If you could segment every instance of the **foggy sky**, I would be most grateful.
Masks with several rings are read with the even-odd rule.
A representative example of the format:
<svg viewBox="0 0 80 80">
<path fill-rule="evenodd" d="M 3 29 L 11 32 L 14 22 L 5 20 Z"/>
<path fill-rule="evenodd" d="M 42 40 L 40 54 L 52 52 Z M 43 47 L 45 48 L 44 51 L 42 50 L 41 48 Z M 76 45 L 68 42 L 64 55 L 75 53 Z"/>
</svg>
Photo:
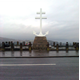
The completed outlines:
<svg viewBox="0 0 80 80">
<path fill-rule="evenodd" d="M 43 19 L 42 22 L 42 32 L 45 34 L 48 30 L 49 32 L 50 33 L 46 36 L 48 40 L 59 40 L 57 41 L 64 39 L 62 40 L 73 41 L 78 41 L 79 39 L 79 0 L 19 0 L 21 1 L 17 0 L 0 0 L 0 37 L 4 37 L 8 38 L 24 40 L 33 40 L 35 36 L 33 33 L 34 30 L 37 34 L 39 34 L 40 28 L 40 20 L 36 19 L 35 18 L 35 17 L 39 17 L 40 15 L 35 13 L 40 11 L 40 8 L 42 8 L 42 11 L 46 13 L 46 14 L 41 15 L 44 16 L 42 17 L 47 17 L 47 19 Z"/>
</svg>

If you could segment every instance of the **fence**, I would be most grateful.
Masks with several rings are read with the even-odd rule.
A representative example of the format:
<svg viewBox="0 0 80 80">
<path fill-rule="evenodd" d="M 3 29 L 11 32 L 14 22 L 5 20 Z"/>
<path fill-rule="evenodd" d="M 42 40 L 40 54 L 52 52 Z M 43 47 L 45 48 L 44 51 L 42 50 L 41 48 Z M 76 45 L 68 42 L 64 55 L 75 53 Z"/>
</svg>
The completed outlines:
<svg viewBox="0 0 80 80">
<path fill-rule="evenodd" d="M 29 51 L 33 49 L 33 47 L 30 41 L 26 46 L 25 42 L 20 43 L 20 42 L 17 41 L 16 44 L 14 42 L 11 41 L 11 42 L 9 41 L 9 42 L 2 42 L 1 44 L 3 45 L 0 48 L 1 51 L 6 51 L 6 50 L 10 50 L 13 51 L 14 50 L 15 51 L 15 50 L 21 50 L 22 51 L 22 50 L 29 50 Z M 51 47 L 49 47 L 49 43 L 46 45 L 46 49 L 48 52 L 49 50 L 57 50 L 58 51 L 58 50 L 73 50 L 74 48 L 75 50 L 79 50 L 79 43 L 73 42 L 73 46 L 69 46 L 68 42 L 66 42 L 65 46 L 62 45 L 62 43 L 59 44 L 57 43 L 56 45 L 55 42 L 53 42 L 53 47 L 54 47 L 53 49 Z M 43 50 L 43 48 L 36 48 L 37 49 Z M 69 47 L 73 47 L 69 49 Z M 63 48 L 63 47 L 65 47 Z"/>
</svg>

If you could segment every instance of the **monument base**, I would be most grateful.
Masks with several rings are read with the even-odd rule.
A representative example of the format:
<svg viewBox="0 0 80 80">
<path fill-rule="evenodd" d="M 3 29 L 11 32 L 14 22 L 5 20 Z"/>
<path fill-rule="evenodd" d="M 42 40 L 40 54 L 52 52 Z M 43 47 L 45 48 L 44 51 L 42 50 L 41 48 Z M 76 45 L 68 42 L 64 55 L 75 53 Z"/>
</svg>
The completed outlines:
<svg viewBox="0 0 80 80">
<path fill-rule="evenodd" d="M 33 43 L 33 49 L 47 49 L 47 40 L 45 36 L 41 37 L 36 36 Z"/>
</svg>

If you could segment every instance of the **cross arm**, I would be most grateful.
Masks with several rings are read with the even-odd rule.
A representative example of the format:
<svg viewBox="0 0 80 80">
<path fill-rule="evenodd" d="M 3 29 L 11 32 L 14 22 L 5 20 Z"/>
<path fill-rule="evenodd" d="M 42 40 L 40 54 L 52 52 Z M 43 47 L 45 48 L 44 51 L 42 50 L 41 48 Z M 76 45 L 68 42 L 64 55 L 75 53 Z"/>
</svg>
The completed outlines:
<svg viewBox="0 0 80 80">
<path fill-rule="evenodd" d="M 35 19 L 40 19 L 40 17 L 35 17 Z"/>
<path fill-rule="evenodd" d="M 40 19 L 40 17 L 35 17 L 35 19 Z M 42 17 L 42 19 L 48 19 L 46 17 Z"/>
<path fill-rule="evenodd" d="M 37 14 L 40 14 L 40 12 L 37 12 Z M 45 12 L 42 12 L 42 14 L 45 14 Z"/>
<path fill-rule="evenodd" d="M 48 19 L 46 17 L 42 17 L 42 19 Z"/>
</svg>

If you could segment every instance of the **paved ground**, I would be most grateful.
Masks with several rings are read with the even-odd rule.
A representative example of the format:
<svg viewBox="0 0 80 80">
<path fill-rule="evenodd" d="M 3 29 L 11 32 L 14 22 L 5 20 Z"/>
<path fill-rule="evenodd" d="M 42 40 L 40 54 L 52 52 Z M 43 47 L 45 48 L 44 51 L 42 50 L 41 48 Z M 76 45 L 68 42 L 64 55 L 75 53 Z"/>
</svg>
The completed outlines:
<svg viewBox="0 0 80 80">
<path fill-rule="evenodd" d="M 53 56 L 79 56 L 79 51 L 48 51 L 50 52 L 44 51 L 36 51 L 32 50 L 34 51 L 29 52 L 31 51 L 1 51 L 0 53 L 0 57 L 43 57 L 50 56 L 48 57 Z"/>
<path fill-rule="evenodd" d="M 0 58 L 0 80 L 79 80 L 79 59 L 77 56 L 76 58 L 74 57 L 70 58 Z"/>
</svg>

